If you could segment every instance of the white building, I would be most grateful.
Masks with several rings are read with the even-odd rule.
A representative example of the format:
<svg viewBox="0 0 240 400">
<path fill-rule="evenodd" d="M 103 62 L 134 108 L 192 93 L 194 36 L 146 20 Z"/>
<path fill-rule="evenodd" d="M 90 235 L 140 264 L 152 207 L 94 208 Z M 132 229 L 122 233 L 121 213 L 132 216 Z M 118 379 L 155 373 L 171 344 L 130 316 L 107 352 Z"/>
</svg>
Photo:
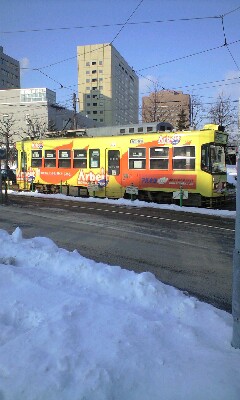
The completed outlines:
<svg viewBox="0 0 240 400">
<path fill-rule="evenodd" d="M 47 131 L 52 130 L 61 131 L 65 129 L 70 129 L 73 127 L 74 111 L 70 110 L 58 105 L 56 102 L 56 93 L 46 88 L 31 88 L 26 89 L 18 89 L 0 90 L 0 122 L 5 118 L 10 118 L 13 122 L 12 130 L 15 134 L 13 138 L 17 140 L 27 136 L 36 135 L 40 137 Z M 98 126 L 98 124 L 90 119 L 78 113 L 76 116 L 78 127 L 91 127 Z"/>
</svg>

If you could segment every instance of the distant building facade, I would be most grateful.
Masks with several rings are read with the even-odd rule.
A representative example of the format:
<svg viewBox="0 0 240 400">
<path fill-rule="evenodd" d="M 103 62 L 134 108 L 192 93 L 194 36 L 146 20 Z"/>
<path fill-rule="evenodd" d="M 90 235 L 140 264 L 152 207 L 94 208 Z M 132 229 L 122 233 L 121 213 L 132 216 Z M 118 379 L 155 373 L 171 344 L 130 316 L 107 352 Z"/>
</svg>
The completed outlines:
<svg viewBox="0 0 240 400">
<path fill-rule="evenodd" d="M 7 118 L 11 118 L 13 122 L 12 130 L 15 134 L 13 139 L 18 140 L 27 136 L 44 136 L 45 133 L 50 130 L 55 131 L 60 131 L 73 128 L 74 112 L 58 105 L 56 102 L 56 93 L 46 88 L 29 88 L 27 89 L 18 89 L 0 90 L 0 120 Z M 78 113 L 76 113 L 77 126 L 82 127 L 91 127 L 98 126 L 95 122 Z"/>
<path fill-rule="evenodd" d="M 7 55 L 3 53 L 3 48 L 4 47 L 0 46 L 0 89 L 9 89 L 20 88 L 20 66 L 19 61 L 18 61 Z"/>
<path fill-rule="evenodd" d="M 164 122 L 158 122 L 156 123 L 144 123 L 124 125 L 112 126 L 101 127 L 91 128 L 86 129 L 86 134 L 91 137 L 102 136 L 109 136 L 124 135 L 145 134 L 153 132 L 170 132 L 173 130 L 173 126 L 171 124 Z"/>
<path fill-rule="evenodd" d="M 105 44 L 99 44 L 80 46 L 77 47 L 78 70 L 78 85 L 79 111 L 91 118 L 95 121 L 108 126 L 133 123 L 138 123 L 138 109 L 139 81 L 137 75 L 111 43 Z"/>
<path fill-rule="evenodd" d="M 174 126 L 174 128 L 177 128 L 179 117 L 179 115 L 183 110 L 186 117 L 187 125 L 190 126 L 191 124 L 191 100 L 190 95 L 177 91 L 166 90 L 162 90 L 151 93 L 149 96 L 144 96 L 142 99 L 142 118 L 143 122 L 165 121 L 168 122 Z"/>
</svg>

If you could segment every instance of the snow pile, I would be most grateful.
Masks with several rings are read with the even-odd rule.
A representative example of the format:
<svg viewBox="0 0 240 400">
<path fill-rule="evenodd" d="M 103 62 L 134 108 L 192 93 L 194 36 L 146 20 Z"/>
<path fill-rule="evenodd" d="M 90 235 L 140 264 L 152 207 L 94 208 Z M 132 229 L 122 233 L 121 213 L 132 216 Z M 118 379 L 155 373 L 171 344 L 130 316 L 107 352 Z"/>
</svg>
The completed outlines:
<svg viewBox="0 0 240 400">
<path fill-rule="evenodd" d="M 50 239 L 39 237 L 27 240 L 22 237 L 22 231 L 18 227 L 11 235 L 0 229 L 0 290 L 1 294 L 0 313 L 0 398 L 6 400 L 144 400 L 238 400 L 240 396 L 240 351 L 231 347 L 232 325 L 231 315 L 199 301 L 169 286 L 162 284 L 150 273 L 137 273 L 95 262 L 82 257 L 77 251 L 69 252 L 56 246 Z"/>
</svg>

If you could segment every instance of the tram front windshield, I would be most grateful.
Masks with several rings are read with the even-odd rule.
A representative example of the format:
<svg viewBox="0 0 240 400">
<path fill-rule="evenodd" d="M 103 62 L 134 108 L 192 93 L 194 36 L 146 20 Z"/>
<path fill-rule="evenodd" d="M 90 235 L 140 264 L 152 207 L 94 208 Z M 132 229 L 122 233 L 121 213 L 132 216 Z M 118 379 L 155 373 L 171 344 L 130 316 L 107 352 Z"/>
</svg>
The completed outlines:
<svg viewBox="0 0 240 400">
<path fill-rule="evenodd" d="M 203 145 L 202 147 L 201 168 L 206 171 L 210 173 L 216 174 L 217 173 L 226 173 L 225 152 L 225 146 L 221 145 L 211 144 L 207 144 L 209 145 Z"/>
</svg>

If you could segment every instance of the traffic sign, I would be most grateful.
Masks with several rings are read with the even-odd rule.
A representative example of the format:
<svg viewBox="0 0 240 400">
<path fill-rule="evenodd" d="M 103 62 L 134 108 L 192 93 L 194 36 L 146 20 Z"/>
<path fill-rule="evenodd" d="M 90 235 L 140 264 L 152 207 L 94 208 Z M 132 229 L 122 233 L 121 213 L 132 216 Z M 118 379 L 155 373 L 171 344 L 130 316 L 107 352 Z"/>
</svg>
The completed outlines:
<svg viewBox="0 0 240 400">
<path fill-rule="evenodd" d="M 136 187 L 132 185 L 131 186 L 127 186 L 126 189 L 126 193 L 132 195 L 138 195 L 138 187 Z"/>
<path fill-rule="evenodd" d="M 173 193 L 173 199 L 181 199 L 181 195 L 182 197 L 182 199 L 188 199 L 188 191 L 176 191 L 174 192 Z"/>
<path fill-rule="evenodd" d="M 89 190 L 94 191 L 94 192 L 99 190 L 100 189 L 98 184 L 94 183 L 89 183 L 87 187 L 88 189 Z"/>
</svg>

